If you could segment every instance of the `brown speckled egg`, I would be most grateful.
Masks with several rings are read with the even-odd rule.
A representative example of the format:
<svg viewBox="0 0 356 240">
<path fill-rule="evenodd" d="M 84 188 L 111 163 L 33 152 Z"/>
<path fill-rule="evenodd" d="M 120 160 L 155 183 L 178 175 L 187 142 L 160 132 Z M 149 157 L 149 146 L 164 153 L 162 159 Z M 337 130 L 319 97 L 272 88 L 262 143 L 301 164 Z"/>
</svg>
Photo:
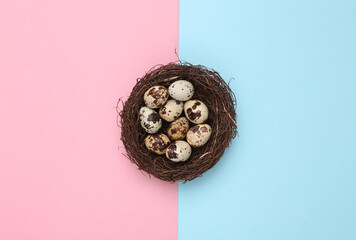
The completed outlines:
<svg viewBox="0 0 356 240">
<path fill-rule="evenodd" d="M 170 145 L 168 147 L 166 151 L 166 157 L 170 160 L 176 162 L 186 161 L 190 157 L 192 150 L 190 145 L 185 141 L 180 140 L 175 142 L 174 142 Z"/>
<path fill-rule="evenodd" d="M 184 139 L 189 129 L 189 122 L 187 118 L 185 117 L 181 117 L 179 118 L 170 124 L 167 130 L 167 133 L 170 139 L 173 141 Z"/>
<path fill-rule="evenodd" d="M 161 117 L 165 120 L 169 122 L 171 122 L 177 119 L 182 113 L 184 108 L 184 104 L 183 102 L 171 99 L 170 99 L 160 108 L 159 113 Z"/>
<path fill-rule="evenodd" d="M 186 102 L 185 101 L 184 108 L 185 114 L 188 119 L 192 122 L 196 124 L 204 123 L 208 118 L 208 109 L 206 105 L 201 101 L 197 100 L 190 100 Z"/>
<path fill-rule="evenodd" d="M 177 80 L 170 85 L 168 89 L 169 91 L 169 95 L 174 99 L 180 101 L 186 101 L 190 99 L 194 94 L 194 86 L 189 81 L 183 80 Z"/>
<path fill-rule="evenodd" d="M 159 108 L 164 105 L 164 104 L 168 99 L 169 96 L 167 88 L 166 88 L 163 86 L 153 86 L 146 91 L 144 95 L 144 101 L 147 107 L 152 108 L 152 109 Z"/>
<path fill-rule="evenodd" d="M 171 142 L 170 140 L 165 134 L 161 133 L 159 134 L 153 135 L 149 135 L 145 138 L 144 142 L 147 149 L 161 155 L 164 154 L 165 154 L 167 148 L 170 144 Z"/>
<path fill-rule="evenodd" d="M 212 131 L 211 127 L 207 124 L 198 124 L 189 129 L 186 136 L 187 142 L 193 147 L 200 147 L 206 144 L 208 141 L 211 135 Z"/>
<path fill-rule="evenodd" d="M 140 124 L 147 133 L 155 133 L 160 129 L 162 125 L 162 121 L 158 113 L 151 109 L 147 107 L 141 107 L 139 111 Z"/>
</svg>

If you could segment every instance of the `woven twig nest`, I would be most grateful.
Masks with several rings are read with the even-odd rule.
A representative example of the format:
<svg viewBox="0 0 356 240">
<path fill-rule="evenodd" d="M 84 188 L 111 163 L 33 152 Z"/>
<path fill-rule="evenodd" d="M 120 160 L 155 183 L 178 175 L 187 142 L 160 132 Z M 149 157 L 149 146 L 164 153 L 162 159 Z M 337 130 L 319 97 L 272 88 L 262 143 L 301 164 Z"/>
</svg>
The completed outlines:
<svg viewBox="0 0 356 240">
<path fill-rule="evenodd" d="M 228 85 L 217 72 L 202 65 L 194 65 L 181 61 L 178 63 L 171 63 L 154 67 L 141 78 L 139 78 L 123 108 L 119 113 L 121 129 L 121 139 L 126 150 L 126 157 L 133 163 L 137 165 L 139 169 L 164 181 L 173 182 L 181 180 L 185 182 L 195 179 L 214 166 L 219 160 L 232 139 L 236 137 L 237 132 L 235 106 L 236 102 L 235 96 Z M 139 116 L 139 109 L 145 105 L 143 98 L 145 92 L 152 86 L 159 85 L 167 87 L 175 81 L 182 79 L 187 80 L 193 84 L 195 91 L 193 98 L 200 100 L 208 106 L 209 116 L 206 123 L 210 125 L 212 129 L 212 133 L 210 139 L 204 146 L 197 148 L 193 148 L 190 158 L 184 162 L 173 162 L 169 160 L 163 155 L 158 155 L 150 151 L 145 147 L 144 140 L 147 134 L 141 126 Z M 164 122 L 160 132 L 166 133 L 168 124 Z"/>
</svg>

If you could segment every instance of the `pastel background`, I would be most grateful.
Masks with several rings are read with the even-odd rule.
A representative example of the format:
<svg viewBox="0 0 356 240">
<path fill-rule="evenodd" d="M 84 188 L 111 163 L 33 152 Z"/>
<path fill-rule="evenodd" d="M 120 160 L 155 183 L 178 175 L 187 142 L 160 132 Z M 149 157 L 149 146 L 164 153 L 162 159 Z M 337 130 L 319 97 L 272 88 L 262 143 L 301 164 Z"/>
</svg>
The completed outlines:
<svg viewBox="0 0 356 240">
<path fill-rule="evenodd" d="M 150 179 L 135 168 L 122 154 L 119 130 L 116 124 L 116 103 L 119 97 L 127 98 L 138 77 L 142 76 L 147 70 L 158 63 L 167 63 L 177 59 L 174 49 L 178 47 L 178 1 L 152 0 L 148 1 L 74 0 L 46 1 L 38 0 L 24 1 L 0 0 L 0 213 L 0 240 L 69 240 L 158 239 L 177 239 L 177 184 L 168 184 L 155 179 Z"/>
<path fill-rule="evenodd" d="M 232 76 L 231 86 L 238 98 L 238 120 L 240 137 L 234 141 L 220 162 L 201 179 L 179 186 L 179 240 L 202 239 L 206 240 L 225 239 L 273 240 L 282 239 L 295 240 L 336 239 L 351 240 L 356 239 L 356 39 L 356 1 L 334 1 L 304 0 L 300 1 L 280 0 L 265 1 L 261 0 L 245 1 L 180 0 L 179 37 L 180 59 L 213 67 L 228 81 Z"/>
<path fill-rule="evenodd" d="M 154 0 L 145 1 L 81 0 L 46 1 L 0 0 L 0 239 L 8 240 L 155 239 L 203 240 L 216 239 L 356 239 L 356 94 L 356 2 L 344 0 L 308 1 L 274 0 L 270 1 Z M 238 99 L 238 120 L 240 137 L 234 140 L 219 163 L 202 177 L 186 184 L 167 184 L 143 174 L 123 156 L 119 129 L 116 125 L 116 102 L 121 96 L 125 100 L 138 78 L 154 65 L 177 60 L 174 50 L 179 48 L 180 59 L 213 67 L 227 80 L 234 78 L 230 83 Z"/>
</svg>

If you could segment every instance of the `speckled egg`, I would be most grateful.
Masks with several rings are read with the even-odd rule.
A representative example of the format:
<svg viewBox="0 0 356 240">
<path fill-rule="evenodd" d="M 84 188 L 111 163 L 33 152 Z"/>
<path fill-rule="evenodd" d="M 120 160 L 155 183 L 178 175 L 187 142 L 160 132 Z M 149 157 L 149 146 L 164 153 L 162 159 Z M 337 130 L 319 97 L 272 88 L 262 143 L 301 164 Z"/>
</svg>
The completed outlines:
<svg viewBox="0 0 356 240">
<path fill-rule="evenodd" d="M 170 139 L 173 141 L 184 139 L 189 129 L 189 122 L 187 118 L 185 117 L 181 117 L 179 118 L 170 124 L 167 130 L 167 133 Z"/>
<path fill-rule="evenodd" d="M 186 161 L 190 156 L 192 152 L 191 146 L 185 141 L 180 140 L 175 142 L 174 142 L 168 146 L 167 150 L 166 151 L 166 157 L 170 160 L 176 162 Z"/>
<path fill-rule="evenodd" d="M 198 124 L 189 129 L 186 136 L 187 142 L 193 147 L 200 147 L 206 144 L 208 141 L 211 135 L 212 131 L 211 127 L 207 124 Z"/>
<path fill-rule="evenodd" d="M 196 124 L 204 123 L 208 118 L 208 109 L 206 105 L 202 102 L 198 100 L 188 100 L 184 105 L 184 109 L 186 117 L 192 122 Z"/>
<path fill-rule="evenodd" d="M 147 107 L 141 107 L 139 111 L 140 125 L 141 123 L 141 125 L 147 133 L 155 133 L 160 129 L 162 125 L 162 121 L 158 113 L 155 111 Z"/>
<path fill-rule="evenodd" d="M 144 101 L 147 107 L 152 108 L 152 109 L 159 108 L 164 105 L 164 104 L 168 99 L 169 96 L 167 88 L 166 88 L 163 86 L 153 86 L 146 91 L 144 95 Z"/>
<path fill-rule="evenodd" d="M 170 99 L 161 107 L 159 111 L 159 115 L 165 120 L 169 122 L 171 122 L 177 119 L 182 113 L 184 108 L 184 104 L 183 102 L 171 99 Z"/>
<path fill-rule="evenodd" d="M 180 101 L 186 101 L 190 99 L 191 99 L 194 94 L 194 88 L 192 84 L 188 81 L 184 80 L 179 80 L 174 82 L 168 87 L 169 95 L 174 99 Z"/>
<path fill-rule="evenodd" d="M 165 154 L 167 148 L 170 144 L 171 142 L 169 138 L 165 134 L 161 133 L 160 134 L 150 135 L 147 136 L 144 141 L 145 145 L 147 149 L 161 155 L 164 154 Z"/>
</svg>

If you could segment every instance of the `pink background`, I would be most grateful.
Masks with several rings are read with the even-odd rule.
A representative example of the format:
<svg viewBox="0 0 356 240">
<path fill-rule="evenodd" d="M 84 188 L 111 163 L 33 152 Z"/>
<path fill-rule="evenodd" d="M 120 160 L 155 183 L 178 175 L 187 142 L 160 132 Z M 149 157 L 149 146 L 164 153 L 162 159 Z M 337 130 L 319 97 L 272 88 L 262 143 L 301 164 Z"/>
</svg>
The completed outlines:
<svg viewBox="0 0 356 240">
<path fill-rule="evenodd" d="M 127 98 L 137 78 L 154 65 L 176 60 L 175 50 L 178 46 L 178 1 L 152 0 L 148 1 L 78 0 L 45 1 L 35 0 L 28 1 L 0 0 L 0 179 L 0 239 L 8 240 L 15 239 L 21 240 L 32 239 L 44 240 L 71 239 L 177 239 L 177 184 L 168 184 L 144 175 L 122 155 L 118 148 L 122 144 L 119 139 L 119 130 L 115 123 L 116 113 L 115 106 L 119 97 Z"/>
</svg>

